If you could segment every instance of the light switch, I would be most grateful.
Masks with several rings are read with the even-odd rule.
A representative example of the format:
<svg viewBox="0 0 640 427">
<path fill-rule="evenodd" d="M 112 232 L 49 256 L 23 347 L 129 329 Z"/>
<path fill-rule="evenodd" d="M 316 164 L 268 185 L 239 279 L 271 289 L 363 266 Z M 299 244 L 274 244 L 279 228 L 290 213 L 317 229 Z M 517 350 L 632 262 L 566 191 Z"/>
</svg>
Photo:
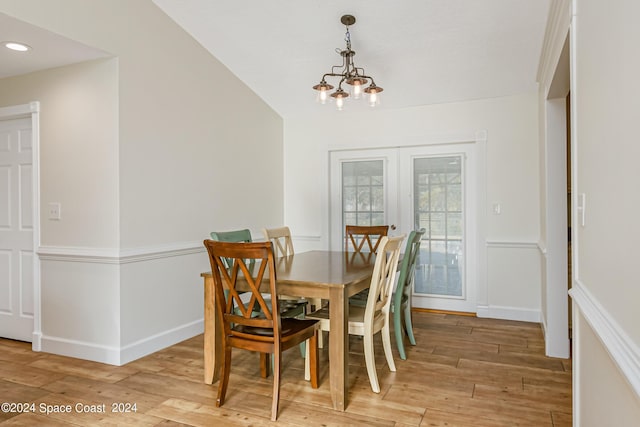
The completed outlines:
<svg viewBox="0 0 640 427">
<path fill-rule="evenodd" d="M 49 203 L 48 206 L 48 219 L 51 220 L 60 220 L 61 218 L 61 204 L 56 202 L 57 203 Z"/>
<path fill-rule="evenodd" d="M 578 204 L 577 208 L 578 218 L 579 224 L 583 227 L 585 226 L 585 222 L 586 200 L 586 195 L 585 193 L 582 193 L 578 194 Z"/>
<path fill-rule="evenodd" d="M 500 215 L 501 213 L 501 204 L 499 203 L 493 203 L 493 207 L 492 205 L 493 210 L 493 214 L 496 215 Z"/>
</svg>

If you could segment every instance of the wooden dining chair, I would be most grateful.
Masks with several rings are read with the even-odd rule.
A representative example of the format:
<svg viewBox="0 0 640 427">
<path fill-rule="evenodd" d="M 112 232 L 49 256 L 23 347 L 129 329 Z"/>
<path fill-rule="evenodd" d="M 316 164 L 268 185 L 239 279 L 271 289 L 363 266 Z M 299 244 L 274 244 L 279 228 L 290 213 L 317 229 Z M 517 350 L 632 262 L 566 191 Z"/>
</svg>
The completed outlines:
<svg viewBox="0 0 640 427">
<path fill-rule="evenodd" d="M 373 226 L 345 225 L 345 254 L 349 253 L 351 262 L 355 262 L 358 257 L 364 262 L 369 262 L 376 252 L 380 243 L 382 237 L 387 236 L 389 228 L 389 225 Z M 368 298 L 368 288 L 349 298 L 350 302 L 357 305 L 365 306 Z"/>
<path fill-rule="evenodd" d="M 392 354 L 390 332 L 390 317 L 391 297 L 396 279 L 396 275 L 401 246 L 406 235 L 392 237 L 383 236 L 380 241 L 373 270 L 366 307 L 349 305 L 349 311 L 348 330 L 349 334 L 362 336 L 363 340 L 366 366 L 372 390 L 377 394 L 380 390 L 375 363 L 373 338 L 376 333 L 381 333 L 386 361 L 390 370 L 395 373 L 396 369 Z M 330 332 L 329 309 L 326 307 L 308 315 L 307 318 L 320 320 L 320 326 L 321 330 Z"/>
<path fill-rule="evenodd" d="M 282 318 L 279 312 L 276 284 L 276 271 L 272 246 L 270 242 L 239 243 L 221 242 L 205 239 L 204 244 L 208 252 L 214 281 L 217 314 L 224 330 L 222 345 L 223 357 L 216 406 L 220 407 L 224 402 L 230 374 L 232 347 L 260 353 L 261 369 L 264 377 L 268 375 L 271 355 L 273 355 L 273 393 L 271 415 L 271 420 L 276 421 L 278 414 L 282 352 L 290 348 L 306 341 L 308 368 L 312 388 L 318 388 L 318 349 L 317 345 L 318 321 L 310 319 Z M 269 293 L 272 302 L 268 304 L 259 287 L 264 283 L 268 283 Z M 241 301 L 240 292 L 241 287 L 251 293 L 250 301 L 246 305 Z M 257 272 L 251 273 L 248 260 L 254 260 Z M 227 268 L 225 259 L 231 261 L 231 267 Z M 260 315 L 254 316 L 255 311 L 259 311 Z"/>
<path fill-rule="evenodd" d="M 274 250 L 275 257 L 282 257 L 294 254 L 294 251 L 291 234 L 289 227 L 283 226 L 284 227 L 272 228 L 264 228 L 262 231 L 265 239 L 272 242 Z"/>
<path fill-rule="evenodd" d="M 406 354 L 404 346 L 404 335 L 407 335 L 411 345 L 416 345 L 412 327 L 411 297 L 413 288 L 416 263 L 418 256 L 422 237 L 426 230 L 422 228 L 416 231 L 411 231 L 408 237 L 405 250 L 400 267 L 400 271 L 395 291 L 393 295 L 392 309 L 394 321 L 394 331 L 399 354 L 401 359 L 406 360 Z"/>
</svg>

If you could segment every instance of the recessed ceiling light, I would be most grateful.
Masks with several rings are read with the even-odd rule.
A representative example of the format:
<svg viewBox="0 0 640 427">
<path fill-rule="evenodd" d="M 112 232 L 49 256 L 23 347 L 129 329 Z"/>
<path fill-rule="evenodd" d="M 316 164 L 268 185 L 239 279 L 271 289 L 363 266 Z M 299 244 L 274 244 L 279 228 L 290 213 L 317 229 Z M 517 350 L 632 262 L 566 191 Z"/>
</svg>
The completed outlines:
<svg viewBox="0 0 640 427">
<path fill-rule="evenodd" d="M 31 47 L 25 44 L 20 43 L 16 42 L 3 42 L 3 45 L 7 48 L 15 51 L 19 51 L 22 52 L 27 51 L 31 49 Z"/>
</svg>

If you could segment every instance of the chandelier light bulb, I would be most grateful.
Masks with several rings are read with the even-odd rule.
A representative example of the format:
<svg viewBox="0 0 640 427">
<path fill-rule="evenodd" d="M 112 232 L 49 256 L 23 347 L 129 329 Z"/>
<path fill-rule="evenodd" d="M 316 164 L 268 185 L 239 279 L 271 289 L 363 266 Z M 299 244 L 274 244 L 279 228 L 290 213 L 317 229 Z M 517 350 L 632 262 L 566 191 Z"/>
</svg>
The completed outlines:
<svg viewBox="0 0 640 427">
<path fill-rule="evenodd" d="M 336 106 L 338 110 L 342 110 L 343 108 L 344 102 L 344 98 L 341 96 L 336 98 Z"/>
<path fill-rule="evenodd" d="M 372 91 L 369 95 L 369 102 L 370 106 L 375 106 L 377 102 L 378 99 L 376 91 Z"/>
<path fill-rule="evenodd" d="M 362 92 L 362 88 L 360 83 L 358 82 L 354 82 L 353 89 L 354 100 L 355 99 L 359 99 Z"/>
<path fill-rule="evenodd" d="M 325 104 L 327 99 L 327 90 L 325 89 L 323 89 L 319 91 L 319 100 L 321 104 Z"/>
</svg>

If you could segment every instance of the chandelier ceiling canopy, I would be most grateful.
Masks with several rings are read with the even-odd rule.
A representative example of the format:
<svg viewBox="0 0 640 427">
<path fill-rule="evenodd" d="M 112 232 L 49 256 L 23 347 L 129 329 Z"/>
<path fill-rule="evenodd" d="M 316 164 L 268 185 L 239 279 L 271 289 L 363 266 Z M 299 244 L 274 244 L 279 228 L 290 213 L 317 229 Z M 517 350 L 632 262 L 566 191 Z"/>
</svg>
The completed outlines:
<svg viewBox="0 0 640 427">
<path fill-rule="evenodd" d="M 338 86 L 335 92 L 331 93 L 330 97 L 334 98 L 338 109 L 342 110 L 345 99 L 352 95 L 355 100 L 361 98 L 363 92 L 365 94 L 370 106 L 376 106 L 379 102 L 379 94 L 383 89 L 375 84 L 374 78 L 366 74 L 363 68 L 356 67 L 353 58 L 356 52 L 351 49 L 351 44 L 349 26 L 353 25 L 356 21 L 355 17 L 351 15 L 343 15 L 340 22 L 346 26 L 345 40 L 346 46 L 345 50 L 336 49 L 336 52 L 343 57 L 343 63 L 332 67 L 330 72 L 323 75 L 320 83 L 312 87 L 318 92 L 317 100 L 322 104 L 326 103 L 328 91 L 334 89 L 334 86 L 326 82 L 327 77 L 332 77 L 339 78 Z M 344 90 L 342 86 L 343 82 L 351 86 Z"/>
</svg>

